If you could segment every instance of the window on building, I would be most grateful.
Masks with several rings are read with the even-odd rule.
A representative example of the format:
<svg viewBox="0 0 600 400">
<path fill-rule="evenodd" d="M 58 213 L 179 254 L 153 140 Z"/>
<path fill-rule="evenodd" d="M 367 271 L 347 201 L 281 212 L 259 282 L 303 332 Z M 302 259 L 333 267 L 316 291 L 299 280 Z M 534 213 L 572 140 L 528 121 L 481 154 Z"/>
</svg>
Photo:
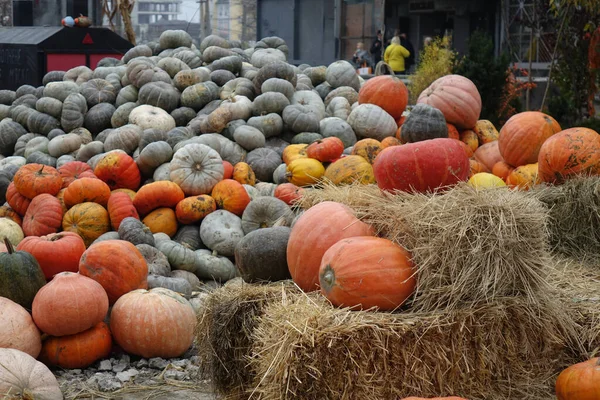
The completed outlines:
<svg viewBox="0 0 600 400">
<path fill-rule="evenodd" d="M 141 24 L 149 24 L 150 22 L 150 15 L 145 15 L 143 14 L 138 16 L 138 23 Z"/>
</svg>

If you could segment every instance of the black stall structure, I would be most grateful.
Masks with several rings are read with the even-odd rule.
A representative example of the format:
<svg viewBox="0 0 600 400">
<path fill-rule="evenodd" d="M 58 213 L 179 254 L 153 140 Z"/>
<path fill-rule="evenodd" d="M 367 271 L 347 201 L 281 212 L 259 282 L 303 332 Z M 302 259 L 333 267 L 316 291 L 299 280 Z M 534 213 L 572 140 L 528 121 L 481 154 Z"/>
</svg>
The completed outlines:
<svg viewBox="0 0 600 400">
<path fill-rule="evenodd" d="M 9 28 L 0 28 L 0 89 L 16 90 L 20 86 L 26 84 L 40 87 L 44 75 L 51 71 L 65 71 L 78 66 L 87 66 L 93 70 L 102 58 L 109 57 L 120 59 L 133 45 L 128 41 L 107 28 L 27 27 L 13 27 Z"/>
</svg>

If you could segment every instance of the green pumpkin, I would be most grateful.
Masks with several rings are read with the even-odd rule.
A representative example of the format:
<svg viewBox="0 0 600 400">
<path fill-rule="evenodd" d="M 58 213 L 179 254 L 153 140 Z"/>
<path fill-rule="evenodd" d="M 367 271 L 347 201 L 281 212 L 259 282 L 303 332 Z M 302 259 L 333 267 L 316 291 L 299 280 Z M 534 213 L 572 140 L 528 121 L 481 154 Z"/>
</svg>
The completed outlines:
<svg viewBox="0 0 600 400">
<path fill-rule="evenodd" d="M 33 300 L 38 291 L 47 283 L 43 272 L 39 264 L 32 254 L 22 251 L 15 251 L 12 245 L 6 238 L 4 242 L 8 250 L 8 253 L 0 253 L 0 296 L 5 297 L 17 303 L 30 311 Z"/>
</svg>

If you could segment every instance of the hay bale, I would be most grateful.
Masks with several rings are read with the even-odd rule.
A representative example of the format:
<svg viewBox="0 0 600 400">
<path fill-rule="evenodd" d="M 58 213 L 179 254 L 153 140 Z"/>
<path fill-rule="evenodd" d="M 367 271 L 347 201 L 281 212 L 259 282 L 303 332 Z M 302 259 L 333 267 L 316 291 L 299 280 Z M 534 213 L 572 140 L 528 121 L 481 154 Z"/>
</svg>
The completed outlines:
<svg viewBox="0 0 600 400">
<path fill-rule="evenodd" d="M 558 186 L 537 185 L 533 191 L 538 197 L 549 209 L 550 220 L 549 227 L 551 244 L 556 251 L 570 257 L 600 258 L 600 176 L 573 178 Z"/>
<path fill-rule="evenodd" d="M 471 399 L 550 399 L 556 374 L 573 360 L 565 355 L 564 348 L 571 334 L 561 329 L 560 312 L 555 312 L 556 304 L 551 302 L 545 306 L 533 305 L 517 297 L 497 299 L 492 303 L 475 304 L 448 312 L 417 313 L 413 312 L 397 314 L 348 311 L 333 308 L 325 301 L 301 295 L 290 295 L 283 301 L 271 303 L 262 316 L 254 334 L 251 366 L 256 372 L 255 389 L 247 395 L 265 400 L 290 398 L 315 399 L 393 399 L 411 395 L 426 396 L 461 396 Z"/>
<path fill-rule="evenodd" d="M 289 281 L 279 282 L 266 285 L 246 284 L 237 279 L 226 284 L 208 295 L 203 306 L 196 330 L 196 342 L 201 360 L 202 372 L 207 376 L 211 377 L 213 386 L 218 392 L 228 394 L 234 398 L 245 398 L 245 391 L 254 379 L 253 371 L 247 366 L 247 359 L 251 350 L 251 338 L 259 318 L 267 304 L 273 301 L 281 300 L 285 293 L 293 293 L 299 290 Z"/>
</svg>

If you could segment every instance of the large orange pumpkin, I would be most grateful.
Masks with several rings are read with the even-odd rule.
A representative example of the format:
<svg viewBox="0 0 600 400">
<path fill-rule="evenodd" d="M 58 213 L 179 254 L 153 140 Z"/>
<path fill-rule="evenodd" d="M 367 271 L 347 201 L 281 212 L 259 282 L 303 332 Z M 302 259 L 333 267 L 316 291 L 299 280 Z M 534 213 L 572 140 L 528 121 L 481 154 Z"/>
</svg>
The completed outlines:
<svg viewBox="0 0 600 400">
<path fill-rule="evenodd" d="M 481 97 L 474 83 L 469 79 L 459 75 L 447 75 L 436 80 L 425 90 L 419 96 L 417 103 L 423 103 L 428 104 L 440 110 L 444 115 L 447 122 L 452 124 L 459 130 L 472 129 L 476 124 L 479 118 L 482 106 Z"/>
<path fill-rule="evenodd" d="M 481 145 L 473 154 L 473 158 L 478 161 L 485 165 L 488 171 L 486 172 L 491 172 L 495 164 L 500 161 L 504 161 L 500 153 L 498 145 L 498 141 L 494 141 L 489 143 Z"/>
<path fill-rule="evenodd" d="M 558 184 L 562 183 L 571 176 L 580 174 L 583 175 L 596 175 L 600 174 L 600 136 L 593 130 L 586 128 L 571 128 L 556 134 L 549 138 L 542 146 L 540 150 L 538 159 L 539 173 L 540 180 L 544 182 L 549 182 Z"/>
<path fill-rule="evenodd" d="M 194 310 L 188 301 L 178 294 L 170 290 L 161 288 L 148 290 L 136 290 L 122 296 L 113 307 L 111 313 L 111 328 L 116 342 L 128 353 L 148 358 L 154 357 L 171 358 L 180 356 L 188 350 L 193 340 L 196 317 Z"/>
<path fill-rule="evenodd" d="M 408 90 L 402 80 L 396 77 L 388 75 L 383 75 L 368 79 L 360 89 L 358 100 L 359 104 L 374 104 L 382 108 L 396 120 L 400 119 L 408 103 Z"/>
<path fill-rule="evenodd" d="M 133 203 L 141 217 L 144 216 L 156 208 L 165 207 L 173 208 L 186 197 L 183 191 L 176 183 L 168 181 L 158 181 L 143 186 L 138 190 L 133 200 Z"/>
<path fill-rule="evenodd" d="M 8 187 L 6 193 L 6 201 L 12 209 L 16 212 L 21 216 L 25 215 L 28 207 L 29 207 L 31 200 L 20 194 L 17 190 L 14 183 L 15 182 L 11 182 Z"/>
<path fill-rule="evenodd" d="M 215 211 L 217 206 L 215 201 L 210 195 L 200 195 L 186 198 L 179 202 L 176 207 L 176 216 L 178 221 L 183 224 L 191 224 L 200 221 L 209 214 Z"/>
<path fill-rule="evenodd" d="M 55 168 L 40 164 L 33 163 L 27 164 L 19 168 L 14 177 L 14 182 L 16 190 L 22 195 L 29 199 L 32 199 L 40 194 L 46 193 L 54 196 L 61 190 L 63 181 L 61 176 Z"/>
<path fill-rule="evenodd" d="M 538 162 L 538 156 L 541 148 L 545 141 L 553 135 L 561 131 L 561 127 L 555 119 L 548 115 L 537 111 L 529 111 L 517 114 L 509 119 L 500 131 L 498 141 L 500 154 L 507 163 L 514 167 Z"/>
<path fill-rule="evenodd" d="M 427 192 L 447 187 L 468 179 L 470 172 L 469 159 L 461 143 L 455 139 L 439 138 L 386 148 L 377 157 L 373 165 L 374 174 L 379 188 L 386 191 Z"/>
<path fill-rule="evenodd" d="M 109 304 L 114 304 L 118 298 L 124 294 L 136 289 L 147 289 L 147 283 L 148 267 L 145 259 L 137 248 L 132 243 L 121 240 L 108 240 L 99 242 L 90 246 L 82 256 L 79 265 L 79 273 L 95 280 L 101 284 L 106 291 L 109 299 Z"/>
<path fill-rule="evenodd" d="M 118 231 L 118 229 L 122 220 L 128 217 L 139 219 L 138 213 L 134 205 L 131 197 L 127 193 L 119 192 L 112 192 L 109 198 L 107 207 L 111 224 L 113 230 Z"/>
<path fill-rule="evenodd" d="M 45 193 L 37 196 L 32 200 L 23 219 L 23 231 L 26 236 L 41 236 L 55 233 L 60 229 L 63 217 L 63 209 L 59 199 L 49 194 Z"/>
<path fill-rule="evenodd" d="M 288 267 L 293 280 L 301 289 L 307 292 L 317 290 L 319 286 L 319 269 L 322 257 L 329 248 L 341 239 L 358 236 L 374 236 L 374 229 L 362 221 L 358 220 L 350 208 L 340 203 L 327 201 L 318 204 L 308 210 L 297 220 L 292 229 L 287 248 L 287 257 Z"/>
<path fill-rule="evenodd" d="M 154 210 L 150 213 L 142 220 L 143 224 L 147 226 L 153 234 L 158 233 L 164 233 L 171 237 L 175 236 L 177 232 L 178 226 L 176 215 L 173 209 L 164 207 Z"/>
<path fill-rule="evenodd" d="M 225 179 L 215 185 L 212 191 L 211 196 L 215 201 L 218 208 L 226 210 L 239 216 L 241 216 L 251 200 L 246 190 L 241 184 L 234 180 L 230 179 Z"/>
<path fill-rule="evenodd" d="M 111 193 L 109 186 L 101 180 L 96 178 L 89 178 L 85 177 L 73 181 L 66 189 L 64 193 L 64 200 L 66 208 L 71 208 L 72 206 L 86 202 L 94 202 L 106 207 Z"/>
<path fill-rule="evenodd" d="M 321 291 L 333 305 L 340 307 L 357 307 L 363 309 L 368 309 L 376 307 L 380 310 L 393 310 L 401 306 L 414 291 L 416 284 L 415 273 L 409 252 L 402 247 L 386 239 L 369 236 L 343 239 L 331 246 L 322 257 L 319 274 Z"/>
<path fill-rule="evenodd" d="M 520 166 L 514 169 L 509 173 L 506 179 L 506 182 L 509 187 L 522 189 L 523 190 L 528 190 L 536 184 L 540 183 L 539 175 L 538 170 L 538 163 Z"/>
<path fill-rule="evenodd" d="M 79 235 L 84 241 L 87 248 L 90 244 L 100 236 L 110 230 L 110 222 L 107 210 L 99 204 L 90 202 L 86 202 L 74 206 L 65 213 L 62 222 L 63 231 L 73 232 Z"/>
<path fill-rule="evenodd" d="M 71 161 L 59 167 L 58 170 L 63 180 L 63 188 L 67 187 L 74 181 L 80 178 L 97 178 L 93 171 L 91 167 L 86 163 L 79 161 Z"/>
<path fill-rule="evenodd" d="M 24 238 L 17 246 L 17 250 L 27 252 L 33 255 L 38 262 L 47 280 L 58 274 L 66 271 L 77 272 L 79 267 L 79 261 L 86 248 L 83 239 L 75 233 L 71 232 L 62 232 L 58 233 L 52 233 L 46 236 L 29 236 Z"/>
<path fill-rule="evenodd" d="M 340 157 L 344 150 L 344 145 L 340 138 L 334 137 L 327 137 L 327 138 L 313 142 L 307 147 L 306 152 L 307 157 L 312 158 L 322 162 L 330 162 Z"/>
<path fill-rule="evenodd" d="M 40 355 L 40 360 L 49 365 L 64 368 L 85 368 L 97 361 L 109 357 L 112 347 L 112 339 L 110 330 L 107 324 L 100 321 L 97 325 L 83 332 L 72 335 L 57 337 L 50 337 L 45 340 Z"/>
<path fill-rule="evenodd" d="M 137 190 L 140 185 L 141 177 L 139 169 L 136 163 L 131 156 L 123 152 L 113 151 L 101 158 L 94 168 L 94 173 L 98 178 L 107 183 L 111 190 L 122 188 Z"/>
<path fill-rule="evenodd" d="M 556 395 L 558 400 L 600 400 L 600 358 L 595 358 L 590 360 L 570 366 L 560 373 L 555 384 Z"/>
<path fill-rule="evenodd" d="M 36 294 L 32 306 L 32 313 L 35 324 L 45 333 L 55 336 L 62 336 L 76 334 L 91 328 L 104 319 L 108 312 L 108 297 L 103 287 L 97 282 L 81 274 L 69 272 L 63 272 L 58 274 Z"/>
</svg>

